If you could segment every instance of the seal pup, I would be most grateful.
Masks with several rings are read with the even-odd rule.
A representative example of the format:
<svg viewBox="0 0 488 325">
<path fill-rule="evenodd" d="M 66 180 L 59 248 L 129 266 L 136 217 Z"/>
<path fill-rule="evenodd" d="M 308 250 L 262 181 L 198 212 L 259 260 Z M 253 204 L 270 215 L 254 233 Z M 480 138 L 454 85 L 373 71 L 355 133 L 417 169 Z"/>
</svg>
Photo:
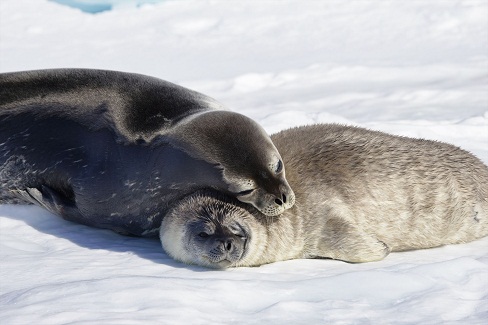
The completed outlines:
<svg viewBox="0 0 488 325">
<path fill-rule="evenodd" d="M 216 268 L 244 266 L 255 266 L 277 261 L 301 258 L 328 258 L 352 262 L 365 262 L 381 260 L 391 252 L 434 247 L 442 245 L 468 242 L 488 235 L 488 167 L 472 154 L 446 143 L 395 136 L 360 128 L 336 125 L 315 125 L 286 130 L 271 136 L 287 167 L 287 178 L 296 195 L 295 207 L 285 211 L 279 218 L 270 218 L 232 198 L 211 190 L 202 190 L 187 196 L 176 204 L 163 219 L 160 231 L 161 245 L 169 255 L 182 262 Z"/>
<path fill-rule="evenodd" d="M 3 203 L 23 201 L 37 204 L 66 219 L 97 227 L 112 229 L 120 233 L 136 235 L 157 235 L 162 216 L 173 201 L 200 188 L 213 188 L 254 206 L 268 216 L 277 215 L 294 204 L 294 195 L 285 177 L 285 170 L 279 153 L 266 133 L 256 122 L 240 114 L 226 110 L 220 103 L 204 95 L 162 80 L 142 75 L 111 71 L 79 69 L 30 71 L 0 74 L 0 198 Z"/>
</svg>

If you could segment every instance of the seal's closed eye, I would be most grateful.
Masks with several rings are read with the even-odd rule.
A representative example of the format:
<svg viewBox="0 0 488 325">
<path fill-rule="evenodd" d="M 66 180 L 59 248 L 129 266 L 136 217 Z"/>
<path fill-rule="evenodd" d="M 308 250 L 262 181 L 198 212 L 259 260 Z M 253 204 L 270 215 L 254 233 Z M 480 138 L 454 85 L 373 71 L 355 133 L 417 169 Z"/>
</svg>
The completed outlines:
<svg viewBox="0 0 488 325">
<path fill-rule="evenodd" d="M 203 238 L 207 238 L 211 235 L 205 232 L 200 232 L 198 235 L 199 237 Z"/>
<path fill-rule="evenodd" d="M 246 195 L 250 194 L 255 190 L 253 189 L 248 189 L 250 190 L 246 190 L 236 193 L 239 195 Z"/>
</svg>

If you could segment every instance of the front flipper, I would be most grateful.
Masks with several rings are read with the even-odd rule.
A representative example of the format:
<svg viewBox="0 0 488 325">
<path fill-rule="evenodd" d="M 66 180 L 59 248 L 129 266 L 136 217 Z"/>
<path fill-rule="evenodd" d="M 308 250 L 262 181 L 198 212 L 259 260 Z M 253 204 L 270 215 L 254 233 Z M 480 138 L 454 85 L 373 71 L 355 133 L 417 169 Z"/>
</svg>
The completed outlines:
<svg viewBox="0 0 488 325">
<path fill-rule="evenodd" d="M 384 259 L 391 251 L 387 244 L 375 237 L 360 230 L 352 223 L 339 218 L 332 218 L 327 221 L 324 236 L 318 246 L 320 257 L 325 257 L 354 263 L 378 261 Z"/>
<path fill-rule="evenodd" d="M 12 191 L 15 195 L 20 197 L 29 202 L 42 207 L 53 213 L 62 217 L 67 220 L 78 222 L 84 218 L 79 211 L 73 198 L 66 195 L 60 191 L 58 191 L 46 185 L 42 185 L 37 188 L 28 188 L 21 190 L 14 190 Z"/>
</svg>

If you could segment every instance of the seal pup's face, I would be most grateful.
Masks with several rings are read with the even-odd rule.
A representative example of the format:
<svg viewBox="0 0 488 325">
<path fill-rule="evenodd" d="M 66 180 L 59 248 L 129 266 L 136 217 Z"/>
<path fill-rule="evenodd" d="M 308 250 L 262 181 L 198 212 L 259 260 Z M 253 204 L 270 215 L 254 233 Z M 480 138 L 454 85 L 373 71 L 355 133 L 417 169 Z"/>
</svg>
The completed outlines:
<svg viewBox="0 0 488 325">
<path fill-rule="evenodd" d="M 228 186 L 227 191 L 241 201 L 252 205 L 267 216 L 276 216 L 294 205 L 295 196 L 285 177 L 285 166 L 279 153 L 269 137 L 261 126 L 251 119 L 235 112 L 223 111 L 215 111 L 204 113 L 190 119 L 181 129 L 187 139 L 191 139 L 191 143 L 197 150 L 204 160 L 218 164 L 218 168 L 222 169 L 223 180 Z"/>
<path fill-rule="evenodd" d="M 258 225 L 256 219 L 245 209 L 238 206 L 239 202 L 209 191 L 200 191 L 184 198 L 174 206 L 163 219 L 160 230 L 160 239 L 164 250 L 174 259 L 185 263 L 213 268 L 223 268 L 248 265 L 247 261 L 251 255 L 255 256 L 259 255 L 258 251 L 266 245 L 259 245 L 260 239 L 266 236 Z"/>
</svg>

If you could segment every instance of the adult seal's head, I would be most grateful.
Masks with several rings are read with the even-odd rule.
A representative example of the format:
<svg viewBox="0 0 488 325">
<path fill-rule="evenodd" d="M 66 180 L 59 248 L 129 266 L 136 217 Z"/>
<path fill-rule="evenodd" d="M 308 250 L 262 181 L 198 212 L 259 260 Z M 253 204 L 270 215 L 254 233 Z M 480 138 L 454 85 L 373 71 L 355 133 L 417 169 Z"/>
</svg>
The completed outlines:
<svg viewBox="0 0 488 325">
<path fill-rule="evenodd" d="M 224 181 L 228 186 L 227 190 L 240 201 L 251 204 L 265 215 L 272 216 L 278 215 L 293 205 L 295 201 L 295 196 L 286 179 L 284 164 L 280 155 L 270 138 L 259 124 L 249 118 L 237 113 L 228 111 L 210 111 L 191 116 L 181 122 L 179 126 L 168 134 L 176 146 L 180 146 L 192 156 L 214 164 L 222 170 L 222 176 Z"/>
</svg>

